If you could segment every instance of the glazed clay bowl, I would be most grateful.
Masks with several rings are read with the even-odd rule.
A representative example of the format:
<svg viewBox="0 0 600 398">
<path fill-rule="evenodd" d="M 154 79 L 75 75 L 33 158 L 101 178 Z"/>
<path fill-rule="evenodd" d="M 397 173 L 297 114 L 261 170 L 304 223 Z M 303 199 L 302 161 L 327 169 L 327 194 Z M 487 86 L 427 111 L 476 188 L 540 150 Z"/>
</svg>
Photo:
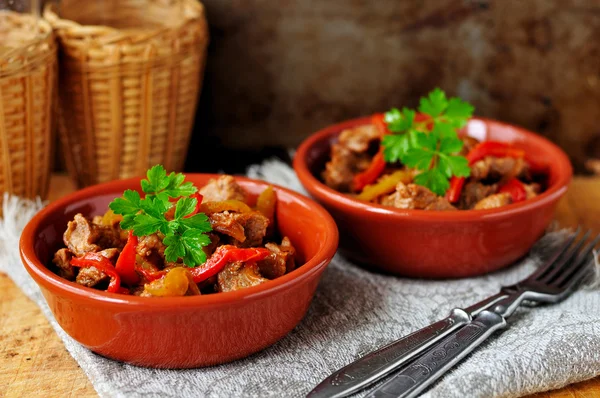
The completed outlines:
<svg viewBox="0 0 600 398">
<path fill-rule="evenodd" d="M 342 130 L 370 123 L 370 116 L 330 126 L 312 135 L 300 145 L 294 160 L 294 168 L 305 189 L 330 212 L 336 221 L 340 232 L 340 252 L 352 260 L 381 271 L 405 276 L 431 278 L 447 278 L 472 276 L 487 273 L 507 266 L 526 254 L 536 240 L 541 237 L 552 219 L 558 201 L 565 194 L 572 175 L 572 168 L 566 154 L 554 144 L 542 137 L 519 127 L 491 120 L 475 118 L 470 121 L 466 129 L 467 134 L 479 139 L 509 142 L 525 150 L 533 162 L 547 165 L 547 186 L 545 192 L 530 200 L 495 209 L 446 212 L 398 209 L 360 201 L 338 192 L 326 186 L 319 177 L 330 156 L 330 148 Z"/>
<path fill-rule="evenodd" d="M 199 296 L 160 298 L 148 298 L 109 293 L 88 288 L 58 277 L 46 267 L 54 251 L 62 245 L 62 236 L 68 222 L 78 211 L 87 217 L 105 213 L 109 203 L 126 189 L 139 189 L 139 178 L 107 183 L 90 187 L 67 196 L 51 204 L 34 217 L 24 229 L 20 243 L 21 256 L 26 269 L 37 283 L 58 323 L 73 338 L 94 352 L 110 358 L 142 366 L 166 368 L 188 368 L 219 364 L 241 358 L 266 348 L 282 338 L 298 324 L 306 313 L 322 273 L 336 252 L 338 237 L 335 222 L 323 208 L 309 199 L 286 189 L 275 186 L 278 199 L 276 216 L 280 233 L 289 237 L 296 248 L 302 265 L 290 273 L 260 285 L 236 291 Z M 255 196 L 267 187 L 268 183 L 242 178 L 236 178 L 243 188 Z M 216 175 L 188 174 L 186 179 L 201 187 Z"/>
</svg>

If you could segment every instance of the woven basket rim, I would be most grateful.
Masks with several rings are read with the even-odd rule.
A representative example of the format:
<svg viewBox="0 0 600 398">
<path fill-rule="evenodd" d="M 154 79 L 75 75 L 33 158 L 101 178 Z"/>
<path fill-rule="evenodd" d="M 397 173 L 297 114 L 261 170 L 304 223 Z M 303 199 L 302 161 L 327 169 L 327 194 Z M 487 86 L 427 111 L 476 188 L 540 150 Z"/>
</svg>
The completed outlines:
<svg viewBox="0 0 600 398">
<path fill-rule="evenodd" d="M 33 46 L 46 42 L 51 38 L 53 42 L 53 30 L 51 24 L 47 21 L 41 18 L 37 18 L 32 15 L 20 13 L 8 10 L 0 10 L 0 14 L 5 13 L 13 14 L 13 15 L 34 20 L 42 29 L 40 33 L 33 39 L 25 41 L 17 47 L 12 47 L 4 52 L 0 52 L 0 56 L 3 58 L 10 58 L 18 56 L 21 53 L 27 52 L 27 49 Z"/>
<path fill-rule="evenodd" d="M 56 48 L 52 27 L 48 22 L 27 14 L 22 14 L 15 12 L 2 10 L 0 13 L 10 13 L 16 16 L 29 19 L 41 28 L 39 33 L 34 39 L 22 41 L 18 47 L 9 47 L 7 50 L 0 53 L 0 79 L 11 78 L 20 74 L 28 73 L 41 65 L 44 66 L 47 62 L 48 58 L 55 56 Z"/>
<path fill-rule="evenodd" d="M 166 26 L 158 28 L 132 28 L 122 29 L 100 24 L 95 24 L 85 25 L 69 19 L 60 18 L 56 9 L 57 4 L 50 2 L 44 8 L 43 15 L 43 19 L 49 22 L 50 26 L 55 30 L 67 27 L 74 30 L 84 30 L 89 33 L 83 36 L 89 37 L 90 33 L 94 31 L 101 33 L 113 34 L 120 33 L 122 39 L 131 38 L 143 33 L 147 36 L 142 40 L 138 40 L 137 42 L 149 40 L 165 32 L 177 31 L 189 23 L 203 18 L 205 14 L 204 6 L 200 1 L 192 0 L 179 0 L 195 12 L 193 16 L 187 16 L 180 21 L 176 26 Z"/>
</svg>

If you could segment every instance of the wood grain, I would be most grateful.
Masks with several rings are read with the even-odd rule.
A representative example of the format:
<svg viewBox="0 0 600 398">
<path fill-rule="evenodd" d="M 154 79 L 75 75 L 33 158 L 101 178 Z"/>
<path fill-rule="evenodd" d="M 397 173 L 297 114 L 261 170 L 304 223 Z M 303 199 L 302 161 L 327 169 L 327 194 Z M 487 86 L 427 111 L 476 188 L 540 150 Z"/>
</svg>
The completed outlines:
<svg viewBox="0 0 600 398">
<path fill-rule="evenodd" d="M 44 396 L 79 397 L 96 397 L 97 395 L 85 374 L 70 355 L 37 306 L 20 291 L 5 274 L 0 274 L 0 290 L 3 294 L 0 303 L 0 378 L 0 397 L 38 396 L 43 391 Z M 600 177 L 591 178 L 577 177 L 573 182 L 566 197 L 561 201 L 557 213 L 557 220 L 561 226 L 571 226 L 579 224 L 600 232 Z M 529 398 L 590 398 L 600 396 L 600 377 L 555 391 L 535 394 Z M 57 175 L 52 178 L 50 193 L 50 201 L 58 198 L 74 190 L 74 184 L 65 176 Z"/>
</svg>

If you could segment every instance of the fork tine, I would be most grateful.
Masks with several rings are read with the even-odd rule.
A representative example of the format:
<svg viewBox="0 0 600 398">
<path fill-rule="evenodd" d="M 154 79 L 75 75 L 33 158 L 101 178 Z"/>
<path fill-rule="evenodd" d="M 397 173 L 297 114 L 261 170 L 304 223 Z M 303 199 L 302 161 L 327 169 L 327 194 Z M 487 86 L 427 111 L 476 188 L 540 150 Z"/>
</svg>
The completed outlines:
<svg viewBox="0 0 600 398">
<path fill-rule="evenodd" d="M 569 263 L 570 265 L 576 257 L 584 243 L 588 240 L 592 231 L 588 230 L 583 235 L 580 240 L 571 247 L 567 253 L 560 260 L 555 262 L 551 270 L 540 278 L 537 279 L 541 282 L 548 284 L 555 280 L 567 267 Z"/>
<path fill-rule="evenodd" d="M 592 242 L 590 242 L 577 258 L 573 266 L 567 267 L 560 277 L 552 284 L 561 288 L 567 285 L 570 287 L 580 282 L 580 280 L 584 275 L 587 268 L 589 268 L 590 259 L 590 255 L 597 244 L 600 243 L 600 235 L 599 233 Z"/>
<path fill-rule="evenodd" d="M 551 256 L 551 258 L 546 261 L 544 265 L 540 268 L 527 279 L 531 280 L 536 280 L 541 278 L 551 269 L 553 264 L 561 257 L 573 242 L 577 236 L 581 231 L 581 226 L 578 226 L 574 232 L 567 238 L 558 251 Z"/>
</svg>

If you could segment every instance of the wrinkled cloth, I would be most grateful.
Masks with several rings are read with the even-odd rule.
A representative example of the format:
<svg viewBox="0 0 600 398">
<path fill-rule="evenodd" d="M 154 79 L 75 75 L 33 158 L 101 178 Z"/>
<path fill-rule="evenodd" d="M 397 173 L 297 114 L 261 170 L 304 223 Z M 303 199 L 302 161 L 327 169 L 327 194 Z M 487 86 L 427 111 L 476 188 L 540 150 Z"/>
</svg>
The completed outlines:
<svg viewBox="0 0 600 398">
<path fill-rule="evenodd" d="M 311 306 L 305 318 L 290 334 L 274 345 L 248 358 L 227 364 L 208 368 L 185 370 L 161 370 L 136 367 L 101 357 L 81 346 L 67 335 L 56 322 L 37 287 L 21 264 L 17 249 L 18 236 L 24 224 L 42 205 L 13 198 L 4 202 L 4 219 L 0 224 L 0 270 L 6 272 L 25 293 L 40 306 L 68 350 L 84 371 L 101 397 L 302 397 L 330 373 L 365 354 L 444 317 L 455 307 L 465 307 L 497 292 L 502 285 L 514 283 L 530 274 L 564 238 L 564 232 L 548 233 L 536 244 L 527 258 L 507 269 L 480 277 L 455 280 L 422 280 L 380 275 L 356 266 L 338 254 L 324 273 Z M 560 304 L 520 309 L 509 319 L 510 327 L 487 342 L 422 396 L 429 398 L 476 397 L 515 397 L 556 388 L 600 375 L 600 297 L 597 288 L 588 288 L 577 292 Z M 260 178 L 304 193 L 292 170 L 281 161 L 269 161 L 249 168 L 248 175 L 253 178 Z"/>
</svg>

